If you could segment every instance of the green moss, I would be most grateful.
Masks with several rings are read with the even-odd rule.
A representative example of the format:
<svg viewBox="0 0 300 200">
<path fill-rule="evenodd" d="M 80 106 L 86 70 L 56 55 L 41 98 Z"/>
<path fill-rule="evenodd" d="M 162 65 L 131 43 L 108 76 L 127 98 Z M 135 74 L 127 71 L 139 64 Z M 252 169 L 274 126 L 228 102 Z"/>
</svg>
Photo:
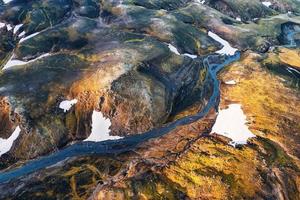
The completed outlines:
<svg viewBox="0 0 300 200">
<path fill-rule="evenodd" d="M 284 167 L 292 168 L 294 170 L 300 172 L 300 171 L 297 166 L 294 162 L 292 158 L 276 143 L 268 139 L 264 138 L 259 138 L 259 140 L 262 144 L 263 148 L 264 148 L 266 153 L 264 156 L 269 166 Z"/>
</svg>

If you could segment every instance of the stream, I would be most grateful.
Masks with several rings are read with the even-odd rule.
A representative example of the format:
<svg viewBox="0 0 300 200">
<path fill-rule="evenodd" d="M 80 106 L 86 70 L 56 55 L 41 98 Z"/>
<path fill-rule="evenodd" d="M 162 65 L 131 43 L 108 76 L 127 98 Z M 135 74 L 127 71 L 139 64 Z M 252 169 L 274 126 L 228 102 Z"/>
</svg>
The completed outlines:
<svg viewBox="0 0 300 200">
<path fill-rule="evenodd" d="M 233 56 L 225 56 L 224 63 L 210 63 L 211 58 L 218 56 L 217 54 L 212 54 L 203 58 L 203 64 L 208 67 L 208 74 L 206 78 L 210 78 L 213 83 L 213 92 L 203 110 L 195 115 L 186 117 L 170 123 L 162 127 L 157 128 L 139 135 L 131 136 L 117 140 L 110 140 L 99 142 L 78 142 L 62 149 L 47 156 L 41 157 L 35 160 L 28 161 L 28 162 L 19 168 L 13 169 L 9 171 L 0 173 L 0 184 L 25 175 L 32 173 L 60 162 L 72 157 L 88 155 L 110 155 L 125 152 L 132 150 L 142 143 L 150 139 L 160 137 L 176 128 L 176 127 L 188 124 L 196 121 L 206 116 L 211 109 L 218 109 L 220 98 L 220 84 L 217 75 L 227 65 L 240 59 L 240 52 L 236 52 Z M 290 32 L 286 34 L 289 42 L 286 46 L 293 46 L 294 48 L 295 42 L 293 37 L 298 31 L 296 30 Z"/>
<path fill-rule="evenodd" d="M 210 63 L 209 59 L 213 56 L 218 56 L 217 54 L 209 55 L 203 59 L 203 64 L 208 67 L 208 76 L 212 79 L 213 83 L 213 91 L 211 96 L 208 102 L 202 110 L 202 111 L 193 116 L 189 116 L 170 123 L 162 127 L 156 128 L 152 130 L 139 135 L 131 136 L 117 140 L 110 140 L 99 142 L 78 142 L 72 145 L 68 146 L 64 148 L 47 156 L 41 157 L 35 160 L 28 161 L 28 162 L 19 168 L 10 170 L 10 171 L 0 173 L 0 183 L 3 183 L 15 178 L 17 178 L 34 172 L 62 161 L 68 158 L 79 156 L 88 155 L 108 155 L 120 153 L 128 151 L 133 149 L 142 143 L 150 139 L 160 137 L 174 129 L 178 126 L 185 125 L 193 122 L 205 117 L 211 108 L 218 109 L 219 102 L 220 98 L 219 82 L 217 78 L 218 72 L 226 66 L 231 63 L 238 60 L 240 57 L 240 53 L 238 52 L 231 56 L 226 56 L 224 63 L 218 64 Z"/>
</svg>

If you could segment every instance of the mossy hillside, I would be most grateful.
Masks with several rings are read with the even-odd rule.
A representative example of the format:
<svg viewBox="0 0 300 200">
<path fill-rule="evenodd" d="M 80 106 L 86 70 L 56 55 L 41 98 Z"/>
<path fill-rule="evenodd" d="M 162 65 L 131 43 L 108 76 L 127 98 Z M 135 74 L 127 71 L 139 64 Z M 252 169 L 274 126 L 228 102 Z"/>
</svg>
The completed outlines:
<svg viewBox="0 0 300 200">
<path fill-rule="evenodd" d="M 164 1 L 154 0 L 148 1 L 150 0 L 144 0 L 140 1 L 136 0 L 125 0 L 124 3 L 124 4 L 135 5 L 145 7 L 149 9 L 154 9 L 158 10 L 161 9 L 168 10 L 172 10 L 176 9 L 180 7 L 183 7 L 189 2 L 191 1 L 187 0 L 182 0 L 176 1 L 168 0 Z"/>
<path fill-rule="evenodd" d="M 3 96 L 11 95 L 11 105 L 14 110 L 19 108 L 24 112 L 17 112 L 23 119 L 23 127 L 35 126 L 31 129 L 26 128 L 25 132 L 35 132 L 29 137 L 21 136 L 15 148 L 13 155 L 19 158 L 32 158 L 40 154 L 48 153 L 56 148 L 60 148 L 72 140 L 87 138 L 91 130 L 91 114 L 94 109 L 101 109 L 105 116 L 111 119 L 113 125 L 111 129 L 112 134 L 126 135 L 140 133 L 161 125 L 166 121 L 172 110 L 189 96 L 200 93 L 204 86 L 207 70 L 202 64 L 200 59 L 193 60 L 190 58 L 177 55 L 171 52 L 165 44 L 155 38 L 146 35 L 124 31 L 119 31 L 105 27 L 99 29 L 99 24 L 92 19 L 74 18 L 66 21 L 55 27 L 46 30 L 31 38 L 20 43 L 15 51 L 16 58 L 23 60 L 29 60 L 48 53 L 51 55 L 28 64 L 15 67 L 4 71 L 2 86 L 13 85 L 9 90 L 3 92 Z M 70 112 L 64 115 L 58 107 L 60 100 L 77 98 L 79 102 Z M 30 143 L 39 144 L 43 137 L 47 138 L 43 142 L 43 148 L 36 150 Z M 28 88 L 32 76 L 38 76 L 32 86 Z M 20 81 L 27 84 L 22 87 L 16 88 Z M 22 75 L 22 79 L 15 81 L 16 74 Z M 102 106 L 99 102 L 101 97 L 106 99 Z M 137 96 L 141 97 L 132 101 L 127 100 Z M 145 112 L 137 111 L 138 106 Z M 62 80 L 64 80 L 64 87 L 60 86 Z M 141 87 L 144 95 L 139 95 Z M 142 114 L 144 120 L 138 120 Z M 30 94 L 29 89 L 36 92 Z M 35 105 L 39 109 L 32 109 Z M 125 129 L 124 123 L 128 125 Z M 24 147 L 26 151 L 20 150 Z M 29 152 L 30 156 L 25 152 Z"/>
<path fill-rule="evenodd" d="M 243 0 L 218 0 L 216 1 L 212 0 L 205 2 L 210 6 L 223 13 L 228 15 L 233 18 L 237 18 L 238 17 L 245 21 L 250 21 L 254 19 L 255 18 L 262 18 L 267 16 L 276 14 L 277 13 L 273 10 L 265 6 L 258 0 L 249 1 Z"/>
<path fill-rule="evenodd" d="M 109 178 L 117 174 L 123 164 L 117 160 L 105 157 L 99 157 L 92 156 L 88 157 L 81 157 L 74 159 L 69 160 L 69 161 L 50 168 L 43 171 L 43 174 L 36 174 L 37 176 L 31 179 L 26 179 L 30 183 L 24 187 L 16 190 L 16 195 L 12 197 L 9 197 L 9 199 L 17 199 L 21 198 L 40 199 L 40 198 L 47 199 L 58 199 L 62 198 L 79 199 L 87 199 L 90 195 L 94 187 L 98 184 L 105 181 Z M 11 190 L 11 188 L 5 188 L 5 186 L 0 186 L 2 190 Z M 0 194 L 1 198 L 7 199 L 6 198 Z M 47 173 L 47 177 L 42 175 Z M 38 176 L 42 176 L 39 179 Z M 14 187 L 16 185 L 10 185 Z"/>
<path fill-rule="evenodd" d="M 289 48 L 281 47 L 277 47 L 279 48 L 274 48 L 267 56 L 263 61 L 263 66 L 270 70 L 270 72 L 276 74 L 280 76 L 285 80 L 285 84 L 290 86 L 299 90 L 299 77 L 300 77 L 296 70 L 299 70 L 300 63 L 299 62 L 299 56 L 298 54 L 299 50 L 294 48 L 293 49 Z"/>
<path fill-rule="evenodd" d="M 14 48 L 16 44 L 15 43 L 15 39 L 13 36 L 13 35 L 12 31 L 8 31 L 6 27 L 4 27 L 0 29 L 0 65 L 0 69 L 2 68 L 9 59 L 11 57 L 12 51 Z"/>
</svg>

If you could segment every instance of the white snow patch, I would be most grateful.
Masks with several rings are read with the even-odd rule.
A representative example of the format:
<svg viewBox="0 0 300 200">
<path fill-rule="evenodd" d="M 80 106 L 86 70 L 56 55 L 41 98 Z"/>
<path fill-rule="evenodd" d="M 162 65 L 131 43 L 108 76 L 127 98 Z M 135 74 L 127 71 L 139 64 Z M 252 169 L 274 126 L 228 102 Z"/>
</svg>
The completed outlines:
<svg viewBox="0 0 300 200">
<path fill-rule="evenodd" d="M 72 99 L 74 100 L 66 100 L 61 102 L 59 106 L 59 108 L 64 110 L 64 112 L 66 112 L 70 110 L 72 106 L 76 104 L 78 101 L 77 99 Z"/>
<path fill-rule="evenodd" d="M 101 112 L 95 111 L 93 111 L 92 118 L 92 131 L 89 137 L 83 141 L 91 141 L 98 142 L 108 140 L 115 140 L 120 139 L 123 137 L 115 136 L 109 136 L 111 123 L 110 119 L 106 119 Z"/>
<path fill-rule="evenodd" d="M 227 137 L 233 140 L 230 144 L 234 146 L 238 144 L 247 144 L 247 142 L 248 138 L 255 137 L 255 136 L 248 128 L 246 124 L 247 123 L 246 118 L 244 114 L 240 104 L 231 104 L 227 109 L 221 110 L 220 110 L 215 123 L 212 129 L 212 133 L 216 133 Z"/>
<path fill-rule="evenodd" d="M 168 47 L 170 50 L 171 51 L 176 54 L 179 55 L 180 55 L 180 54 L 177 49 L 176 47 L 169 43 L 168 44 L 167 43 Z"/>
<path fill-rule="evenodd" d="M 267 1 L 263 1 L 262 4 L 267 7 L 269 7 L 273 4 L 272 3 Z"/>
<path fill-rule="evenodd" d="M 189 53 L 180 54 L 176 47 L 169 43 L 167 43 L 168 47 L 170 50 L 171 51 L 176 54 L 179 55 L 183 55 L 191 58 L 194 59 L 198 57 L 197 55 L 187 54 Z"/>
<path fill-rule="evenodd" d="M 4 154 L 5 153 L 6 153 L 10 150 L 12 146 L 14 141 L 18 138 L 19 135 L 21 130 L 19 126 L 17 126 L 15 130 L 12 134 L 8 139 L 4 139 L 0 138 L 0 156 Z"/>
<path fill-rule="evenodd" d="M 6 24 L 1 22 L 0 23 L 0 28 L 2 28 L 6 26 Z"/>
<path fill-rule="evenodd" d="M 14 53 L 9 60 L 2 69 L 3 70 L 4 70 L 13 66 L 22 65 L 26 64 L 26 62 L 19 60 L 17 60 L 13 59 L 14 55 Z"/>
<path fill-rule="evenodd" d="M 242 21 L 240 17 L 237 17 L 236 20 L 238 21 Z"/>
<path fill-rule="evenodd" d="M 12 1 L 13 0 L 4 0 L 2 1 L 6 4 Z"/>
<path fill-rule="evenodd" d="M 236 85 L 236 81 L 234 80 L 229 80 L 231 81 L 226 81 L 225 84 L 230 85 Z"/>
<path fill-rule="evenodd" d="M 20 39 L 19 43 L 21 43 L 39 34 L 41 32 L 38 32 L 34 33 L 25 37 Z"/>
<path fill-rule="evenodd" d="M 208 35 L 216 41 L 222 44 L 223 46 L 223 48 L 215 53 L 229 55 L 231 56 L 235 54 L 238 49 L 231 47 L 231 45 L 225 40 L 220 37 L 216 34 L 210 31 L 209 30 Z"/>
<path fill-rule="evenodd" d="M 35 61 L 42 58 L 50 55 L 51 54 L 48 53 L 44 54 L 34 59 L 27 61 L 27 62 L 15 59 L 14 60 L 15 55 L 13 54 L 9 60 L 5 65 L 2 70 L 4 70 L 11 67 L 20 65 L 24 65 Z"/>
<path fill-rule="evenodd" d="M 19 29 L 23 26 L 23 24 L 19 24 L 15 26 L 13 32 L 15 35 L 17 33 Z"/>
<path fill-rule="evenodd" d="M 12 30 L 13 26 L 12 28 L 12 25 L 3 23 L 4 22 L 0 22 L 0 28 L 2 28 L 6 26 L 8 31 Z"/>
<path fill-rule="evenodd" d="M 24 30 L 23 32 L 21 32 L 18 36 L 19 38 L 24 36 L 26 33 Z"/>
<path fill-rule="evenodd" d="M 13 27 L 11 26 L 13 25 L 7 24 L 7 29 L 8 31 L 12 30 Z"/>
<path fill-rule="evenodd" d="M 206 3 L 205 2 L 205 0 L 195 0 L 195 2 L 202 4 Z"/>
<path fill-rule="evenodd" d="M 193 59 L 197 58 L 197 55 L 194 55 L 186 53 L 184 55 L 189 57 Z"/>
</svg>

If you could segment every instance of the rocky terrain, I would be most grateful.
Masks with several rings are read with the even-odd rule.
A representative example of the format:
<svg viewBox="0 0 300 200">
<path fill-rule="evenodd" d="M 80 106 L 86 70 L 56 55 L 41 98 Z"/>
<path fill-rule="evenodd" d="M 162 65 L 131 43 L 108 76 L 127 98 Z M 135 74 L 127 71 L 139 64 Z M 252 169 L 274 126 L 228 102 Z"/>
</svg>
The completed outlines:
<svg viewBox="0 0 300 200">
<path fill-rule="evenodd" d="M 20 0 L 0 1 L 0 199 L 288 199 L 295 200 L 300 199 L 300 97 L 299 89 L 300 69 L 300 2 L 296 0 L 247 1 L 243 0 L 55 0 Z M 103 130 L 95 132 L 95 124 L 104 127 L 103 118 L 110 122 L 108 133 Z M 115 140 L 88 140 L 95 136 L 107 134 L 109 138 L 120 138 Z M 102 113 L 103 119 L 95 119 L 95 113 Z M 242 138 L 247 131 L 252 136 Z"/>
</svg>

